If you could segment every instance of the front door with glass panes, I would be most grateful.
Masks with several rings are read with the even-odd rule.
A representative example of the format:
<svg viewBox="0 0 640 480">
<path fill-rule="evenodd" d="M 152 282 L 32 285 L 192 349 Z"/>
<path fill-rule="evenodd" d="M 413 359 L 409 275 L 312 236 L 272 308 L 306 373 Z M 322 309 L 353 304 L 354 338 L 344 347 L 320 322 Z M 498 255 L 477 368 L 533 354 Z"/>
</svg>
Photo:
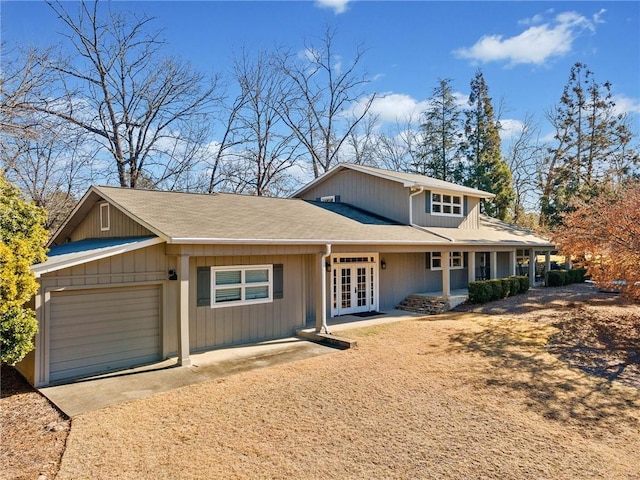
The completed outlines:
<svg viewBox="0 0 640 480">
<path fill-rule="evenodd" d="M 355 256 L 333 257 L 331 265 L 332 286 L 331 313 L 334 316 L 378 310 L 377 275 L 377 255 L 359 255 Z"/>
</svg>

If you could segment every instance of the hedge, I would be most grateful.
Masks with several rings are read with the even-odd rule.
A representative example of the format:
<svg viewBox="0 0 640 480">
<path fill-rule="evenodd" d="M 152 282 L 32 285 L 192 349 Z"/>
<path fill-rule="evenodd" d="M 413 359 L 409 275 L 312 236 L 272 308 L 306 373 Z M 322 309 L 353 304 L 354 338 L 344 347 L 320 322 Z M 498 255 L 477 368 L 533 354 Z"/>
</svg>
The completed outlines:
<svg viewBox="0 0 640 480">
<path fill-rule="evenodd" d="M 526 292 L 529 288 L 529 281 L 527 276 L 517 276 L 507 278 L 487 280 L 470 282 L 468 286 L 469 294 L 469 301 L 472 303 L 485 303 L 521 293 Z"/>
<path fill-rule="evenodd" d="M 545 285 L 548 287 L 555 287 L 572 284 L 573 283 L 584 283 L 587 269 L 579 268 L 578 269 L 566 270 L 551 270 L 546 272 L 545 281 Z"/>
</svg>

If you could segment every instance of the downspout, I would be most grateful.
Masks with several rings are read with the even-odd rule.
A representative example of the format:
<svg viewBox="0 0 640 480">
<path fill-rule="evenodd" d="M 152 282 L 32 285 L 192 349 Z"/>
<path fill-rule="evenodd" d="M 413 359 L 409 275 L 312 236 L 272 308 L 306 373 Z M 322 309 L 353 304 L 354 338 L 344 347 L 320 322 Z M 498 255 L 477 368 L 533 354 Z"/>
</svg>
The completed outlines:
<svg viewBox="0 0 640 480">
<path fill-rule="evenodd" d="M 322 281 L 321 282 L 322 293 L 321 296 L 321 306 L 322 326 L 320 331 L 321 333 L 323 328 L 326 334 L 331 334 L 328 330 L 327 321 L 327 287 L 326 289 L 327 280 L 325 274 L 325 264 L 328 258 L 331 254 L 331 244 L 326 244 L 325 253 L 321 257 L 321 262 L 320 268 Z"/>
<path fill-rule="evenodd" d="M 416 225 L 413 221 L 413 197 L 414 197 L 424 192 L 424 187 L 420 186 L 418 191 L 412 192 L 411 191 L 409 198 L 409 222 L 410 226 L 421 228 L 420 226 Z"/>
</svg>

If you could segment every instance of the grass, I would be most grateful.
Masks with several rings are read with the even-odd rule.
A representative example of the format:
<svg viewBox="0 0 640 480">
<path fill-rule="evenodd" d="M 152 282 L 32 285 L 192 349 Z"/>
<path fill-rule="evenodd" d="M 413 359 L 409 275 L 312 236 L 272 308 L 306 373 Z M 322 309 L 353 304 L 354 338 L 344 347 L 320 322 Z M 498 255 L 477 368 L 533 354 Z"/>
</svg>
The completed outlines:
<svg viewBox="0 0 640 480">
<path fill-rule="evenodd" d="M 500 320 L 478 314 L 449 314 L 430 321 L 411 321 L 348 332 L 348 336 L 359 340 L 357 349 L 236 375 L 75 417 L 58 478 L 416 478 L 554 478 L 637 478 L 640 461 L 640 395 L 638 390 L 613 383 L 571 368 L 544 349 L 548 339 L 557 330 L 546 325 Z"/>
</svg>

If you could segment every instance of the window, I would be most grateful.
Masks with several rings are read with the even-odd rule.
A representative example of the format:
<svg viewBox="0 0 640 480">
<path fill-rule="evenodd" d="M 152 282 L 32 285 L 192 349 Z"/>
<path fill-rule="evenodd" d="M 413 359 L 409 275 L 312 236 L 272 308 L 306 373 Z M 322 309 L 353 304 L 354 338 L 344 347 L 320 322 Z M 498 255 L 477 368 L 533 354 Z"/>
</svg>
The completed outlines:
<svg viewBox="0 0 640 480">
<path fill-rule="evenodd" d="M 320 197 L 320 201 L 323 202 L 335 203 L 336 201 L 336 197 L 332 195 L 333 196 L 324 196 Z"/>
<path fill-rule="evenodd" d="M 273 298 L 273 265 L 252 265 L 250 266 L 239 266 L 211 267 L 211 307 L 216 308 L 220 307 L 271 302 Z"/>
<path fill-rule="evenodd" d="M 529 267 L 530 251 L 529 249 L 516 249 L 516 275 L 528 275 L 529 271 Z"/>
<path fill-rule="evenodd" d="M 101 203 L 100 206 L 100 227 L 101 231 L 110 231 L 110 208 L 109 210 L 110 205 L 107 203 Z"/>
<path fill-rule="evenodd" d="M 428 252 L 427 255 L 427 268 L 431 270 L 442 270 L 442 252 Z M 464 268 L 464 257 L 462 252 L 458 251 L 456 252 L 450 252 L 449 257 L 449 265 L 450 269 L 460 269 Z"/>
<path fill-rule="evenodd" d="M 197 306 L 210 306 L 211 302 L 211 267 L 197 267 Z"/>
<path fill-rule="evenodd" d="M 431 212 L 433 215 L 452 216 L 463 216 L 463 201 L 462 196 L 438 193 L 431 193 Z"/>
</svg>

